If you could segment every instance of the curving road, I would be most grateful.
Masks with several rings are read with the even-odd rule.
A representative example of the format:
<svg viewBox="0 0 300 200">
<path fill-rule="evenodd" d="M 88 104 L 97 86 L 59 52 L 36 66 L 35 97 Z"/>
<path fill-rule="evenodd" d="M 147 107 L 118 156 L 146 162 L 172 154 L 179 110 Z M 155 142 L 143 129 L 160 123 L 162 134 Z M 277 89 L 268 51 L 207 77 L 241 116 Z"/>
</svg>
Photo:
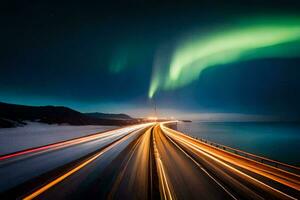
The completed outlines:
<svg viewBox="0 0 300 200">
<path fill-rule="evenodd" d="M 172 129 L 168 128 L 168 123 L 150 123 L 131 126 L 58 143 L 14 153 L 14 154 L 0 156 L 0 172 L 1 180 L 0 185 L 1 199 L 144 199 L 299 199 L 300 183 L 300 178 L 299 174 L 286 171 L 243 157 L 209 145 Z"/>
</svg>

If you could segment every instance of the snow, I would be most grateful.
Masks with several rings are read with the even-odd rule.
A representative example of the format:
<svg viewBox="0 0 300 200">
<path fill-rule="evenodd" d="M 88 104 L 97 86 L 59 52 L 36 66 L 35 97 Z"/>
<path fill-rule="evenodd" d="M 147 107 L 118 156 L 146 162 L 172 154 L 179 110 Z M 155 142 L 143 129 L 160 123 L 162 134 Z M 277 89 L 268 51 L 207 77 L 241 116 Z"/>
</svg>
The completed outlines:
<svg viewBox="0 0 300 200">
<path fill-rule="evenodd" d="M 44 145 L 56 142 L 74 138 L 108 130 L 113 129 L 118 127 L 116 126 L 97 126 L 91 125 L 83 126 L 61 125 L 51 125 L 35 122 L 26 122 L 28 125 L 22 127 L 10 128 L 0 128 L 0 155 L 1 155 L 21 150 L 25 149 Z"/>
</svg>

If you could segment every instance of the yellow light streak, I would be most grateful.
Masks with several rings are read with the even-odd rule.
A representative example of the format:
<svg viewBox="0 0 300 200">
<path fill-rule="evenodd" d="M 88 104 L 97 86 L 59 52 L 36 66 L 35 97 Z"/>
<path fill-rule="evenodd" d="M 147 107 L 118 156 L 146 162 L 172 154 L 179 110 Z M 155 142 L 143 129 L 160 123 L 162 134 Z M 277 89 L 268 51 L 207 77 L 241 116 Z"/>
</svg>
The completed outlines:
<svg viewBox="0 0 300 200">
<path fill-rule="evenodd" d="M 78 166 L 72 169 L 63 175 L 59 177 L 42 187 L 31 194 L 25 197 L 24 200 L 29 200 L 33 199 L 47 190 L 52 187 L 59 183 L 65 179 L 81 169 L 99 157 L 103 154 L 117 145 L 121 143 L 127 139 L 131 136 L 135 134 L 140 130 L 137 130 L 125 136 L 125 137 L 118 141 L 112 144 L 105 148 L 101 151 L 97 153 L 89 159 L 84 162 Z"/>
<path fill-rule="evenodd" d="M 265 186 L 273 191 L 282 195 L 287 198 L 296 200 L 297 199 L 280 191 L 258 180 L 254 178 L 235 168 L 231 166 L 219 159 L 200 149 L 199 146 L 196 145 L 179 136 L 174 134 L 169 131 L 166 131 L 166 129 L 165 129 L 166 133 L 172 138 L 177 141 L 184 144 L 190 148 L 200 153 L 201 153 L 215 161 L 229 169 L 255 182 L 259 185 Z"/>
<path fill-rule="evenodd" d="M 153 133 L 153 138 L 154 156 L 156 161 L 156 165 L 158 173 L 161 189 L 161 191 L 163 195 L 163 199 L 171 200 L 174 199 L 169 185 L 167 176 L 165 171 L 164 166 L 161 160 L 157 147 L 155 137 Z M 155 129 L 159 126 L 157 126 L 154 128 L 154 132 L 156 131 Z"/>
</svg>

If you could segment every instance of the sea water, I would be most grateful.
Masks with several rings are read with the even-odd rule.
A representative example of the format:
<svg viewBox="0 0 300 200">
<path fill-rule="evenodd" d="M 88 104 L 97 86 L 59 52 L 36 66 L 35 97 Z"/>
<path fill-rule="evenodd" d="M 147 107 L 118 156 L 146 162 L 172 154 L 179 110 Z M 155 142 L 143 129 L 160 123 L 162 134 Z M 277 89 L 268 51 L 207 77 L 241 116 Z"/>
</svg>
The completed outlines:
<svg viewBox="0 0 300 200">
<path fill-rule="evenodd" d="M 190 123 L 183 122 L 178 123 L 177 128 L 178 130 L 190 135 L 235 148 L 251 153 L 272 159 L 297 166 L 300 166 L 300 124 L 293 123 L 255 122 L 208 122 L 194 121 Z"/>
</svg>

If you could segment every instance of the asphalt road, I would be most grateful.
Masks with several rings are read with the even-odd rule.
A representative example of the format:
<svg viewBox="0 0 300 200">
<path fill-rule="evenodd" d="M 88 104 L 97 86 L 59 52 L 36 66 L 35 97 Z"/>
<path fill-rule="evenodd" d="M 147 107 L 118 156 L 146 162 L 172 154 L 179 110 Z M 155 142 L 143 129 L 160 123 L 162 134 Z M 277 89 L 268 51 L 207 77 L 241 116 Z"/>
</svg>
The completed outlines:
<svg viewBox="0 0 300 200">
<path fill-rule="evenodd" d="M 179 151 L 192 161 L 193 165 L 198 167 L 198 174 L 203 172 L 209 177 L 233 199 L 299 199 L 300 195 L 300 175 L 292 173 L 270 166 L 228 152 L 214 147 L 164 126 L 163 126 L 158 127 L 155 135 L 162 141 L 168 141 L 169 146 L 164 148 L 169 150 L 171 149 L 170 145 L 176 146 L 173 151 Z M 175 181 L 170 181 L 170 186 L 175 185 L 174 193 L 175 199 L 177 196 L 181 199 L 182 194 L 176 194 L 182 184 Z M 217 191 L 212 188 L 204 189 L 217 195 Z M 174 158 L 174 156 L 164 156 L 168 152 L 164 153 L 162 149 L 161 157 L 170 157 Z M 171 165 L 168 161 L 165 161 L 166 168 Z M 182 166 L 186 167 L 189 162 L 185 162 Z M 214 199 L 213 197 L 203 198 L 206 199 Z M 173 171 L 166 169 L 167 173 Z M 173 165 L 177 167 L 173 160 Z M 175 176 L 175 172 L 170 176 Z M 181 179 L 184 175 L 180 175 Z M 201 190 L 199 186 L 197 190 Z M 186 199 L 194 199 L 189 197 Z M 175 162 L 179 164 L 181 162 Z M 207 187 L 205 184 L 203 187 Z M 220 199 L 218 196 L 216 199 Z"/>
<path fill-rule="evenodd" d="M 75 162 L 79 159 L 90 154 L 123 137 L 130 133 L 135 132 L 148 126 L 147 124 L 145 125 L 132 126 L 96 134 L 67 141 L 36 148 L 19 152 L 16 154 L 5 155 L 0 157 L 0 175 L 1 179 L 0 184 L 0 192 L 4 192 L 17 186 L 25 183 L 49 172 L 54 171 L 58 168 L 73 162 Z M 106 153 L 109 155 L 112 151 Z"/>
<path fill-rule="evenodd" d="M 153 131 L 154 133 L 153 137 L 156 144 L 157 152 L 161 161 L 163 169 L 162 172 L 162 177 L 166 178 L 170 192 L 168 199 L 232 199 L 232 195 L 222 188 L 215 180 L 208 176 L 206 172 L 200 169 L 193 161 L 190 157 L 189 157 L 168 139 L 162 132 L 159 126 L 156 126 Z"/>
<path fill-rule="evenodd" d="M 1 180 L 0 185 L 1 199 L 112 199 L 299 199 L 300 181 L 299 175 L 256 162 L 213 147 L 169 128 L 163 123 L 154 123 L 123 128 L 106 133 L 96 134 L 87 138 L 82 138 L 60 143 L 49 147 L 21 153 L 1 160 L 0 155 L 0 172 Z"/>
</svg>

